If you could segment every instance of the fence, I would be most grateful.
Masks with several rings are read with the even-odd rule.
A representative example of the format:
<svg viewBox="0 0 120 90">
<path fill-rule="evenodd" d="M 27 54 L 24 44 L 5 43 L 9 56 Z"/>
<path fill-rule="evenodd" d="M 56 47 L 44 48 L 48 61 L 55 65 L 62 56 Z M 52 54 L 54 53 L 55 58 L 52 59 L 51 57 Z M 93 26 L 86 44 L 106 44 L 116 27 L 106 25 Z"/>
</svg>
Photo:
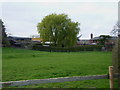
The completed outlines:
<svg viewBox="0 0 120 90">
<path fill-rule="evenodd" d="M 119 74 L 115 74 L 113 75 L 112 71 L 111 73 L 112 69 L 110 67 L 109 70 L 110 71 L 108 75 L 99 75 L 85 76 L 81 76 L 67 77 L 56 78 L 42 79 L 30 80 L 16 81 L 2 82 L 0 84 L 2 84 L 2 87 L 10 87 L 17 86 L 32 85 L 36 84 L 51 83 L 59 82 L 74 81 L 86 80 L 101 79 L 110 79 L 110 88 L 113 88 L 113 78 L 118 78 Z"/>
</svg>

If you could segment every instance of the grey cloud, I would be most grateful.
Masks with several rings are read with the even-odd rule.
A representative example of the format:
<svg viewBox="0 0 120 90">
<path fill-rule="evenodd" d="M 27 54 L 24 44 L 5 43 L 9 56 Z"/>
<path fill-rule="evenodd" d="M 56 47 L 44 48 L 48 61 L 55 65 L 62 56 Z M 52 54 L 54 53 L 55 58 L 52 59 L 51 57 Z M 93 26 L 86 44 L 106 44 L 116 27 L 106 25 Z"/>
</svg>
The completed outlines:
<svg viewBox="0 0 120 90">
<path fill-rule="evenodd" d="M 37 34 L 37 28 L 36 30 L 37 23 L 41 21 L 43 17 L 49 14 L 54 13 L 65 13 L 74 21 L 80 22 L 81 23 L 80 28 L 81 26 L 81 33 L 84 34 L 82 38 L 89 38 L 89 34 L 92 33 L 96 34 L 94 35 L 96 36 L 100 34 L 108 34 L 112 28 L 112 27 L 117 21 L 117 3 L 79 3 L 74 3 L 76 2 L 70 3 L 52 3 L 46 2 L 48 3 L 4 3 L 2 8 L 3 12 L 2 13 L 4 22 L 7 24 L 8 31 L 9 31 L 15 35 L 28 36 L 33 34 Z"/>
</svg>

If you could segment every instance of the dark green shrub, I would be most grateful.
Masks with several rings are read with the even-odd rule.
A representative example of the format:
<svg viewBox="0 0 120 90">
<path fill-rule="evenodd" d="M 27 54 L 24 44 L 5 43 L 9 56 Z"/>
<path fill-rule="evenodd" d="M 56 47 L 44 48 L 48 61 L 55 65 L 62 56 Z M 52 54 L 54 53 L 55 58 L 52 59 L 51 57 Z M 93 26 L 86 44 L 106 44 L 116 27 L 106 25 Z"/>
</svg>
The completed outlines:
<svg viewBox="0 0 120 90">
<path fill-rule="evenodd" d="M 101 51 L 102 46 L 100 45 L 83 45 L 85 46 L 81 45 L 83 46 L 69 47 L 51 47 L 53 46 L 47 47 L 43 46 L 38 44 L 34 45 L 33 44 L 33 49 L 36 50 L 47 51 L 60 52 L 72 52 L 85 51 Z"/>
</svg>

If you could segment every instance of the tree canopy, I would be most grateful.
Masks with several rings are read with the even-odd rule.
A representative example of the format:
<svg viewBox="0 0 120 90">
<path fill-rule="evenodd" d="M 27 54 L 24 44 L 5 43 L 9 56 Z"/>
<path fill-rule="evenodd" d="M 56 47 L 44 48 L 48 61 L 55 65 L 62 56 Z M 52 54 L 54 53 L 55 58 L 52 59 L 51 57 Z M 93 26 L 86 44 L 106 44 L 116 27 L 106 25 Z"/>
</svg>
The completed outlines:
<svg viewBox="0 0 120 90">
<path fill-rule="evenodd" d="M 111 36 L 107 35 L 100 35 L 99 38 L 100 36 L 99 42 L 100 40 L 100 44 L 105 46 L 105 42 L 107 42 L 110 37 L 111 39 Z"/>
<path fill-rule="evenodd" d="M 47 42 L 47 41 L 52 43 L 56 46 L 61 47 L 67 47 L 74 46 L 76 43 L 77 39 L 77 35 L 78 35 L 80 30 L 79 25 L 81 25 L 77 22 L 74 22 L 70 20 L 72 19 L 68 18 L 68 15 L 64 14 L 51 14 L 49 15 L 44 17 L 42 21 L 40 23 L 39 22 L 37 26 L 38 32 L 43 41 L 43 43 Z"/>
<path fill-rule="evenodd" d="M 7 39 L 7 35 L 5 31 L 6 29 L 4 24 L 2 20 L 0 18 L 0 32 L 2 32 L 2 45 L 5 46 L 9 46 L 10 44 L 8 40 Z"/>
</svg>

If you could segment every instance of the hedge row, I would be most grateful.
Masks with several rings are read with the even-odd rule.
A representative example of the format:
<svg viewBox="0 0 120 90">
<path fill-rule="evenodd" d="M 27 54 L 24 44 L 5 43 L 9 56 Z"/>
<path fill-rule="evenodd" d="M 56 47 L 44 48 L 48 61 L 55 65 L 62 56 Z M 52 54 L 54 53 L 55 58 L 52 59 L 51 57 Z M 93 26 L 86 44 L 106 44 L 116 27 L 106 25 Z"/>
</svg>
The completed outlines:
<svg viewBox="0 0 120 90">
<path fill-rule="evenodd" d="M 101 51 L 101 48 L 104 46 L 98 45 L 86 45 L 82 46 L 70 47 L 47 47 L 39 45 L 34 45 L 33 48 L 33 50 L 48 51 L 52 52 L 50 51 L 57 52 L 72 52 L 85 51 Z"/>
</svg>

